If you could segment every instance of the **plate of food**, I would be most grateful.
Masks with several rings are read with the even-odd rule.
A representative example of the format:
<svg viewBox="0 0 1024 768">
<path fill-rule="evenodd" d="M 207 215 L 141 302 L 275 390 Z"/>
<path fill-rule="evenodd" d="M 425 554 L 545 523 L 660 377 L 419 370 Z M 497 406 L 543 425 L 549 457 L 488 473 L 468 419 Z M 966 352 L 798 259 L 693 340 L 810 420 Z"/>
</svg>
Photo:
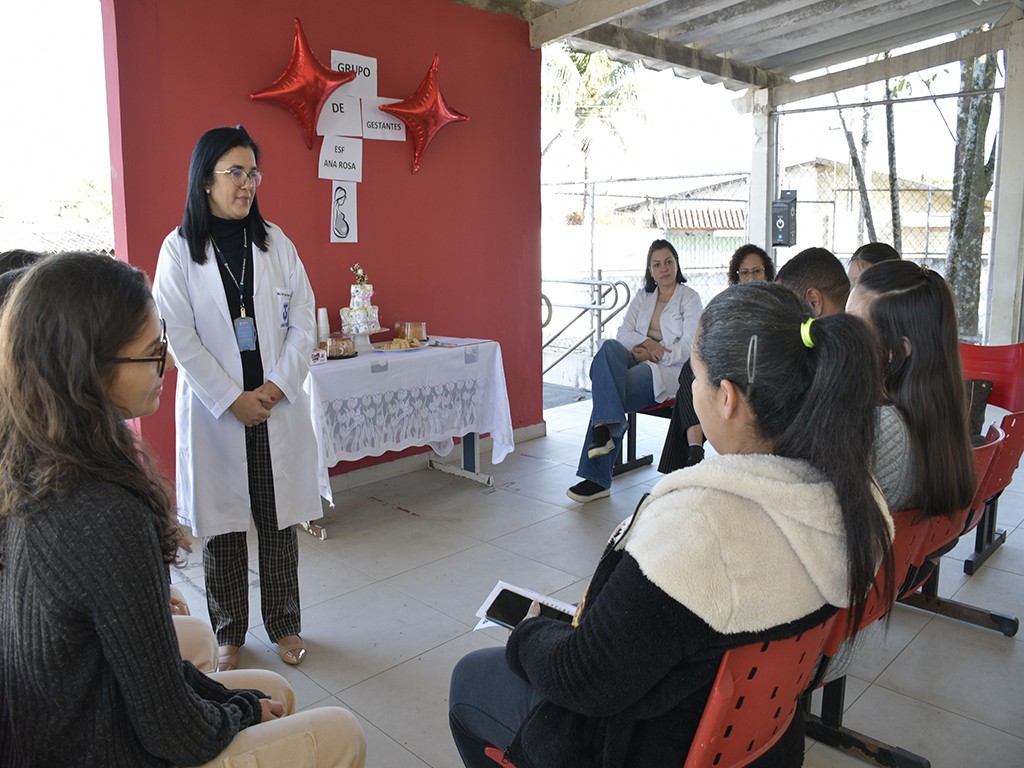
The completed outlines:
<svg viewBox="0 0 1024 768">
<path fill-rule="evenodd" d="M 426 348 L 430 345 L 425 341 L 413 339 L 393 339 L 392 341 L 376 343 L 372 345 L 374 351 L 381 352 L 409 352 Z"/>
</svg>

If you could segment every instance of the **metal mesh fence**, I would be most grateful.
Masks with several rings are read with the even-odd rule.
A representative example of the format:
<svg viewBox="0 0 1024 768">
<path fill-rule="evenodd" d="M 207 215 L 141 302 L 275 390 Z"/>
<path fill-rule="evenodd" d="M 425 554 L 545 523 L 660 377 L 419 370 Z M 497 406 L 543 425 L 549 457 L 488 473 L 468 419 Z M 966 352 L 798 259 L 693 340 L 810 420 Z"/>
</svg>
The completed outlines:
<svg viewBox="0 0 1024 768">
<path fill-rule="evenodd" d="M 981 94 L 959 100 L 953 96 L 892 104 L 893 173 L 890 169 L 886 108 L 884 104 L 787 112 L 778 114 L 777 190 L 796 190 L 797 237 L 793 246 L 768 249 L 780 266 L 806 247 L 826 247 L 845 263 L 860 244 L 875 240 L 892 244 L 907 258 L 937 271 L 951 281 L 958 300 L 963 338 L 978 341 L 984 338 L 992 212 L 990 170 L 983 167 L 994 141 L 999 103 L 997 94 Z M 600 272 L 605 280 L 619 280 L 638 288 L 649 244 L 664 237 L 678 249 L 683 274 L 706 303 L 727 285 L 727 265 L 733 251 L 746 240 L 750 175 L 740 172 L 723 172 L 715 175 L 603 180 L 599 182 L 543 185 L 543 278 L 588 278 Z M 957 139 L 957 116 L 979 108 L 979 99 L 989 99 L 993 115 L 984 134 L 973 137 L 982 149 L 969 195 L 955 196 L 957 183 L 966 190 L 963 174 L 957 176 L 958 146 L 962 155 L 970 135 Z M 544 380 L 586 387 L 586 366 L 594 343 L 580 347 L 586 361 L 557 366 Z M 558 303 L 583 303 L 590 295 L 590 287 L 545 284 L 543 291 Z M 551 349 L 566 348 L 596 330 L 598 321 L 585 316 L 550 345 Z M 974 209 L 974 241 L 953 229 L 957 205 Z M 575 311 L 555 308 L 545 334 L 546 342 Z M 609 323 L 603 334 L 613 335 L 618 320 Z M 852 143 L 862 170 L 850 159 Z"/>
</svg>

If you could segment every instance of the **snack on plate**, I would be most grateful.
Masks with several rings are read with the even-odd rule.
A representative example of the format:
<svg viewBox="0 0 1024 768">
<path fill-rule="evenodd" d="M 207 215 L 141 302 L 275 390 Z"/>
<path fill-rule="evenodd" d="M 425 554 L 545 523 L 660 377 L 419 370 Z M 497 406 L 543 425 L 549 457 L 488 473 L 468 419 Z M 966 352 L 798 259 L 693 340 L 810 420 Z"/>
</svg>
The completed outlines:
<svg viewBox="0 0 1024 768">
<path fill-rule="evenodd" d="M 416 339 L 395 339 L 391 341 L 379 344 L 377 348 L 384 350 L 403 350 L 417 348 L 423 345 Z"/>
</svg>

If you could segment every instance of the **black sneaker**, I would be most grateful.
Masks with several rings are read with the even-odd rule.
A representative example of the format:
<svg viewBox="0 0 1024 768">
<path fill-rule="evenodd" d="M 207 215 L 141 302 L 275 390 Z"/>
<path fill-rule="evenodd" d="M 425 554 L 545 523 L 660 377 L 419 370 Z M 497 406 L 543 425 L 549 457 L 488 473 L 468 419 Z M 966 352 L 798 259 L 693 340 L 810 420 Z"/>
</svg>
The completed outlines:
<svg viewBox="0 0 1024 768">
<path fill-rule="evenodd" d="M 687 458 L 684 466 L 687 467 L 695 465 L 703 461 L 705 454 L 703 447 L 699 445 L 691 445 L 688 447 Z"/>
<path fill-rule="evenodd" d="M 588 449 L 588 458 L 594 459 L 607 454 L 614 450 L 615 445 L 614 440 L 611 436 L 608 427 L 604 425 L 598 425 L 593 427 L 591 440 Z"/>
<path fill-rule="evenodd" d="M 609 496 L 610 494 L 610 488 L 605 488 L 594 482 L 588 480 L 584 480 L 567 490 L 567 496 L 573 500 L 582 503 Z"/>
</svg>

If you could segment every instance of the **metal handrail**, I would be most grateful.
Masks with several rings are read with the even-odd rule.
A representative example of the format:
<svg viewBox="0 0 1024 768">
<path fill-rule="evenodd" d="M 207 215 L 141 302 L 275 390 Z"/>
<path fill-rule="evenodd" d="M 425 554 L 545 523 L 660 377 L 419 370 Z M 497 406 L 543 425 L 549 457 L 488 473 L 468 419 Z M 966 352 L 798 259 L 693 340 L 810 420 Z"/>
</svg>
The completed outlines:
<svg viewBox="0 0 1024 768">
<path fill-rule="evenodd" d="M 596 295 L 595 301 L 588 304 L 566 303 L 554 303 L 543 293 L 541 298 L 548 312 L 548 320 L 543 323 L 544 328 L 550 322 L 554 307 L 577 309 L 581 310 L 541 346 L 545 350 L 550 345 L 579 320 L 588 314 L 597 320 L 593 328 L 575 344 L 544 369 L 543 374 L 548 372 L 585 343 L 596 336 L 599 340 L 606 324 L 629 305 L 631 290 L 624 280 L 603 280 L 599 270 L 597 279 L 579 279 L 543 280 L 547 283 L 553 283 L 591 286 Z M 612 298 L 610 304 L 605 301 L 610 294 Z"/>
</svg>

